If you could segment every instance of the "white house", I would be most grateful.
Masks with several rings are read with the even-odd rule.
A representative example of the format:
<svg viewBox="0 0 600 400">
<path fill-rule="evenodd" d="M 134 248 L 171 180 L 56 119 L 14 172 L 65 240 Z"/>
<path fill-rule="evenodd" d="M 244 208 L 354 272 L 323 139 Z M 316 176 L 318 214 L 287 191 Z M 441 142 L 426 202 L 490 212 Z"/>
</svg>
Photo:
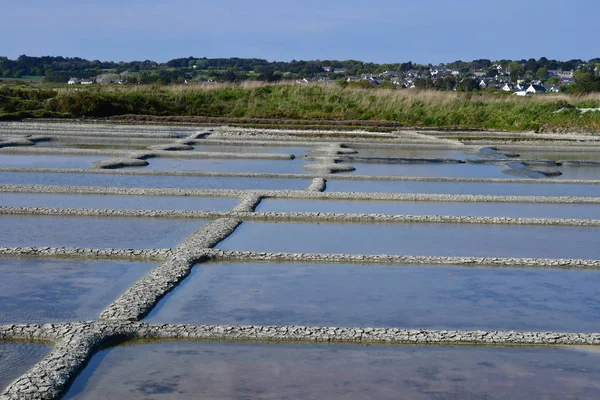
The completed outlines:
<svg viewBox="0 0 600 400">
<path fill-rule="evenodd" d="M 526 93 L 530 94 L 541 93 L 545 93 L 546 91 L 546 90 L 543 86 L 531 84 L 526 90 Z"/>
<path fill-rule="evenodd" d="M 528 87 L 528 85 L 519 80 L 516 86 L 514 87 L 519 91 L 526 91 Z"/>
<path fill-rule="evenodd" d="M 79 84 L 81 83 L 81 79 L 77 78 L 70 78 L 68 82 L 66 82 L 70 85 Z"/>
<path fill-rule="evenodd" d="M 501 88 L 502 91 L 508 91 L 506 92 L 512 91 L 516 88 L 512 85 L 508 83 L 505 83 Z"/>
</svg>

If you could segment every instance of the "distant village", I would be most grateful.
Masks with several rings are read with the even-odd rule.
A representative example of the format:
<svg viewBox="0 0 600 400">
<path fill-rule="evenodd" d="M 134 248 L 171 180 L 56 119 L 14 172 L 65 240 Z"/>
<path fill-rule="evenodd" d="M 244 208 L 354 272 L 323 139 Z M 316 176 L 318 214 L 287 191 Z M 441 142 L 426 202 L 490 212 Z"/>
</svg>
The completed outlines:
<svg viewBox="0 0 600 400">
<path fill-rule="evenodd" d="M 544 78 L 555 83 L 546 85 L 542 79 L 531 79 L 525 76 L 514 76 L 509 68 L 503 68 L 500 64 L 491 66 L 489 70 L 477 69 L 462 72 L 457 69 L 450 69 L 442 66 L 423 70 L 409 70 L 404 72 L 394 71 L 387 71 L 377 74 L 365 74 L 358 76 L 349 76 L 345 78 L 346 82 L 366 82 L 374 86 L 390 84 L 403 89 L 413 89 L 423 86 L 423 83 L 435 84 L 437 80 L 449 79 L 453 86 L 452 90 L 458 90 L 465 80 L 470 80 L 470 85 L 474 85 L 481 90 L 488 89 L 495 89 L 512 93 L 518 96 L 526 96 L 538 93 L 559 92 L 561 88 L 575 81 L 575 70 L 566 71 L 560 70 L 548 70 Z M 312 82 L 334 82 L 331 78 L 327 77 L 296 80 L 297 84 L 304 84 Z M 346 69 L 336 69 L 325 65 L 324 72 L 335 74 L 347 74 Z"/>
<path fill-rule="evenodd" d="M 471 87 L 475 85 L 479 90 L 490 89 L 495 89 L 507 92 L 511 92 L 518 96 L 526 96 L 539 93 L 558 92 L 565 86 L 575 81 L 575 70 L 548 70 L 545 79 L 531 79 L 525 76 L 514 76 L 509 68 L 504 68 L 500 65 L 493 65 L 489 70 L 475 69 L 466 72 L 443 67 L 420 70 L 414 69 L 402 72 L 398 71 L 386 71 L 377 74 L 349 75 L 346 69 L 327 66 L 322 67 L 325 76 L 296 79 L 295 83 L 299 84 L 320 83 L 328 84 L 343 81 L 350 83 L 362 82 L 374 86 L 386 85 L 404 89 L 413 89 L 421 87 L 425 84 L 434 85 L 437 80 L 447 80 L 454 86 L 452 90 L 458 90 L 467 79 Z M 70 85 L 113 84 L 121 84 L 130 83 L 128 71 L 120 74 L 104 74 L 91 78 L 70 78 L 66 84 Z M 340 76 L 344 78 L 333 79 L 332 76 Z M 545 81 L 552 81 L 552 84 L 544 84 Z M 188 84 L 188 80 L 184 80 L 180 83 Z M 208 80 L 204 83 L 213 83 L 214 81 Z"/>
<path fill-rule="evenodd" d="M 555 93 L 572 87 L 577 80 L 579 71 L 600 78 L 600 58 L 587 61 L 573 60 L 563 62 L 542 58 L 538 60 L 503 61 L 477 60 L 469 62 L 458 61 L 447 64 L 431 65 L 416 64 L 411 62 L 390 64 L 367 63 L 353 60 L 341 61 L 306 61 L 274 62 L 258 59 L 211 59 L 190 57 L 172 60 L 162 64 L 149 61 L 102 63 L 98 61 L 76 60 L 71 59 L 43 64 L 44 68 L 52 68 L 51 72 L 46 71 L 46 81 L 73 85 L 114 84 L 212 84 L 222 82 L 283 82 L 301 84 L 337 84 L 355 87 L 380 87 L 392 89 L 424 89 L 464 91 L 500 91 L 513 93 L 517 96 L 525 96 L 543 93 Z M 41 67 L 35 68 L 29 67 L 30 72 L 41 71 Z M 40 62 L 36 59 L 28 58 L 23 61 Z M 57 71 L 59 67 L 65 71 Z"/>
</svg>

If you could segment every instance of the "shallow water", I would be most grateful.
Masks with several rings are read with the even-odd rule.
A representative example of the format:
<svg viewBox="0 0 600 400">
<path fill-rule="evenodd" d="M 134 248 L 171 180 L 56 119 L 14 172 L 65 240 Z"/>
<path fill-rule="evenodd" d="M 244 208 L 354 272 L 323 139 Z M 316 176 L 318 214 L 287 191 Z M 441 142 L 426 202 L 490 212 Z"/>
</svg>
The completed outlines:
<svg viewBox="0 0 600 400">
<path fill-rule="evenodd" d="M 311 179 L 283 179 L 249 178 L 204 177 L 182 176 L 144 176 L 109 174 L 74 174 L 52 173 L 0 173 L 0 184 L 24 184 L 57 185 L 92 186 L 151 188 L 217 189 L 266 190 L 303 190 L 311 184 Z"/>
<path fill-rule="evenodd" d="M 151 139 L 147 139 L 142 142 L 140 141 L 116 141 L 108 139 L 99 141 L 98 138 L 89 138 L 85 140 L 46 141 L 37 143 L 35 147 L 54 148 L 65 148 L 113 150 L 148 150 L 149 146 L 160 144 L 168 144 L 172 141 L 166 140 L 159 141 Z"/>
<path fill-rule="evenodd" d="M 87 217 L 39 216 L 8 216 L 0 216 L 0 246 L 13 247 L 28 246 L 73 247 L 96 248 L 133 248 L 137 249 L 160 248 L 170 248 L 176 246 L 191 234 L 205 225 L 209 221 L 198 219 L 138 218 Z"/>
<path fill-rule="evenodd" d="M 96 355 L 73 384 L 65 399 L 100 399 L 117 398 L 140 399 L 187 399 L 200 397 L 210 399 L 412 399 L 416 400 L 433 399 L 464 400 L 485 399 L 557 399 L 595 399 L 600 397 L 600 353 L 556 348 L 501 348 L 398 346 L 371 346 L 327 344 L 198 343 L 192 342 L 165 342 L 124 346 L 104 350 Z"/>
<path fill-rule="evenodd" d="M 177 289 L 166 296 L 147 318 L 148 322 L 186 324 L 281 325 L 365 327 L 389 327 L 423 329 L 504 330 L 600 332 L 600 305 L 596 300 L 600 294 L 597 283 L 600 271 L 581 271 L 469 268 L 430 266 L 323 264 L 218 263 L 197 265 L 189 276 Z"/>
<path fill-rule="evenodd" d="M 230 210 L 239 204 L 240 200 L 232 198 L 204 197 L 176 196 L 123 196 L 101 195 L 58 194 L 25 193 L 0 193 L 0 206 L 27 207 L 85 208 L 148 210 L 190 210 L 221 211 Z"/>
<path fill-rule="evenodd" d="M 29 343 L 5 342 L 0 341 L 0 392 L 14 380 L 26 372 L 44 357 L 49 354 L 52 349 L 49 345 Z"/>
<path fill-rule="evenodd" d="M 555 169 L 559 170 L 563 174 L 558 178 L 563 179 L 592 180 L 600 180 L 600 166 L 565 166 L 560 166 Z"/>
<path fill-rule="evenodd" d="M 307 173 L 308 171 L 302 168 L 305 163 L 303 159 L 285 160 L 238 159 L 190 159 L 168 158 L 156 158 L 149 160 L 150 164 L 147 168 L 155 170 L 176 171 L 192 171 L 213 172 L 236 173 L 269 173 L 292 174 Z"/>
<path fill-rule="evenodd" d="M 93 162 L 110 158 L 110 156 L 90 156 L 68 155 L 63 156 L 49 155 L 16 155 L 0 154 L 0 167 L 31 168 L 93 168 Z"/>
<path fill-rule="evenodd" d="M 344 224 L 270 223 L 244 222 L 234 233 L 217 246 L 222 249 L 255 251 L 286 252 L 422 255 L 445 256 L 573 258 L 594 259 L 599 258 L 598 245 L 598 236 L 600 228 L 586 227 L 494 225 L 462 224 L 430 224 L 426 223 L 404 224 Z"/>
<path fill-rule="evenodd" d="M 310 148 L 306 147 L 300 147 L 292 146 L 288 147 L 284 146 L 255 146 L 249 145 L 245 146 L 237 145 L 215 145 L 199 144 L 194 146 L 194 151 L 203 152 L 213 152 L 236 153 L 263 153 L 286 154 L 292 154 L 299 158 L 309 153 Z"/>
<path fill-rule="evenodd" d="M 297 200 L 264 199 L 257 208 L 257 212 L 311 212 L 391 214 L 419 214 L 465 216 L 489 216 L 535 218 L 559 218 L 600 219 L 600 205 L 592 204 L 558 204 L 542 203 L 538 204 L 526 203 L 486 203 L 464 202 L 439 202 L 371 201 Z"/>
<path fill-rule="evenodd" d="M 371 163 L 351 163 L 357 170 L 352 174 L 374 176 L 393 176 L 438 177 L 471 178 L 506 178 L 511 177 L 504 172 L 510 170 L 506 166 L 487 164 L 453 164 L 449 163 L 431 164 L 393 164 Z"/>
<path fill-rule="evenodd" d="M 80 321 L 97 319 L 102 310 L 118 298 L 130 286 L 156 266 L 154 263 L 145 263 L 118 261 L 60 260 L 32 258 L 9 258 L 0 260 L 0 324 L 50 323 Z"/>
<path fill-rule="evenodd" d="M 521 156 L 515 159 L 545 159 L 554 161 L 567 160 L 576 160 L 583 161 L 587 160 L 592 161 L 600 161 L 600 152 L 556 152 L 534 151 L 518 151 L 517 149 L 516 153 Z"/>
<path fill-rule="evenodd" d="M 348 146 L 359 152 L 355 156 L 364 157 L 379 157 L 386 158 L 390 157 L 395 158 L 425 158 L 432 159 L 436 158 L 457 159 L 462 160 L 466 158 L 475 156 L 456 150 L 417 149 L 404 149 L 400 148 L 396 149 L 392 148 L 361 148 L 350 143 Z"/>
<path fill-rule="evenodd" d="M 327 191 L 356 192 L 408 193 L 456 194 L 498 195 L 515 196 L 573 196 L 600 197 L 600 185 L 555 184 L 521 183 L 445 182 L 417 182 L 350 180 L 327 180 Z"/>
</svg>

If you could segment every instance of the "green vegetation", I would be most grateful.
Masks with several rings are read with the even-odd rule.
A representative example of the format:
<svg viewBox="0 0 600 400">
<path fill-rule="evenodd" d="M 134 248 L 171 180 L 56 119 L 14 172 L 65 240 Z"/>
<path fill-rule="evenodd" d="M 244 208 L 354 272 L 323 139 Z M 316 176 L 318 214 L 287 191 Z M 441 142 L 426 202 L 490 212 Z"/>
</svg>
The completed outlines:
<svg viewBox="0 0 600 400">
<path fill-rule="evenodd" d="M 543 95 L 527 98 L 482 92 L 475 94 L 437 91 L 368 89 L 345 88 L 337 85 L 217 85 L 147 86 L 143 85 L 125 86 L 94 86 L 87 88 L 48 88 L 40 84 L 0 84 L 0 119 L 11 119 L 29 117 L 109 117 L 127 114 L 138 115 L 219 118 L 215 123 L 248 124 L 255 126 L 311 125 L 316 126 L 333 125 L 381 127 L 412 126 L 454 129 L 489 129 L 513 131 L 530 130 L 540 131 L 544 130 L 559 131 L 565 130 L 600 132 L 600 112 L 580 113 L 575 107 L 595 108 L 600 106 L 600 96 Z"/>
<path fill-rule="evenodd" d="M 48 82 L 65 83 L 71 78 L 94 78 L 102 75 L 115 78 L 110 80 L 131 83 L 154 84 L 165 84 L 189 82 L 236 82 L 249 81 L 272 82 L 300 79 L 346 79 L 350 77 L 361 79 L 366 75 L 377 75 L 379 82 L 390 84 L 393 76 L 409 79 L 419 88 L 434 88 L 442 90 L 453 90 L 462 79 L 475 77 L 500 78 L 504 82 L 509 80 L 516 83 L 519 78 L 529 83 L 533 79 L 548 80 L 551 72 L 557 70 L 568 71 L 588 68 L 593 71 L 600 63 L 600 59 L 559 61 L 545 58 L 523 60 L 495 60 L 481 59 L 468 62 L 460 61 L 437 65 L 408 62 L 379 64 L 354 60 L 319 60 L 280 62 L 254 58 L 205 58 L 191 57 L 174 59 L 164 63 L 158 63 L 151 60 L 123 62 L 104 61 L 52 56 L 36 57 L 21 55 L 15 60 L 0 56 L 0 80 L 39 77 Z M 476 90 L 474 85 L 463 85 L 463 90 Z M 441 77 L 446 77 L 453 81 L 438 82 Z"/>
<path fill-rule="evenodd" d="M 600 92 L 600 76 L 597 75 L 596 71 L 596 67 L 588 66 L 590 67 L 583 68 L 575 72 L 575 77 L 576 81 L 569 89 L 570 92 L 580 94 L 585 93 Z"/>
</svg>

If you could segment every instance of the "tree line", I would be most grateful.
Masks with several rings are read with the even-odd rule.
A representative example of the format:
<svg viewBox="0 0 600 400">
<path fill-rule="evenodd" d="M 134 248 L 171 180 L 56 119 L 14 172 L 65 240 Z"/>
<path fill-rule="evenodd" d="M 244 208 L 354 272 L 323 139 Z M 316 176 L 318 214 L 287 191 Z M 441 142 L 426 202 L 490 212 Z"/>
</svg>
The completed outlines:
<svg viewBox="0 0 600 400">
<path fill-rule="evenodd" d="M 15 60 L 0 56 L 0 78 L 20 78 L 28 76 L 44 77 L 47 82 L 66 83 L 70 77 L 89 78 L 108 73 L 123 75 L 123 80 L 130 83 L 157 83 L 161 84 L 180 83 L 191 80 L 206 81 L 238 82 L 248 80 L 255 80 L 273 82 L 285 79 L 296 79 L 325 77 L 333 79 L 370 74 L 380 74 L 386 71 L 406 72 L 411 71 L 427 76 L 432 71 L 441 67 L 454 70 L 467 75 L 472 71 L 481 70 L 485 71 L 487 76 L 492 77 L 498 73 L 497 67 L 501 66 L 503 71 L 510 71 L 510 75 L 513 80 L 523 77 L 542 79 L 547 79 L 550 70 L 577 71 L 578 90 L 600 90 L 597 86 L 600 63 L 600 57 L 586 61 L 579 59 L 564 61 L 552 60 L 547 58 L 514 60 L 498 60 L 480 59 L 469 61 L 458 61 L 437 65 L 408 62 L 379 64 L 352 60 L 320 60 L 280 62 L 256 58 L 205 58 L 190 57 L 173 59 L 163 63 L 148 60 L 123 62 L 88 60 L 77 57 L 55 57 L 51 56 L 35 57 L 21 55 Z M 417 83 L 418 87 L 446 90 L 454 88 L 459 84 L 456 79 L 447 76 L 440 79 L 420 78 Z M 473 82 L 463 79 L 462 86 L 473 86 Z"/>
</svg>

